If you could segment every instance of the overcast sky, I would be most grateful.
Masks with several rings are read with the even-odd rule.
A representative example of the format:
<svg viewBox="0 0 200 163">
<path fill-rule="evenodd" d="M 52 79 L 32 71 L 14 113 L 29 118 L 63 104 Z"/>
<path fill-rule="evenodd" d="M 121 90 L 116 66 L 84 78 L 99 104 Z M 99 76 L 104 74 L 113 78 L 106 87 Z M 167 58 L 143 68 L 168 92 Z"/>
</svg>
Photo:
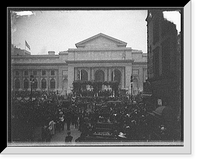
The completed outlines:
<svg viewBox="0 0 200 163">
<path fill-rule="evenodd" d="M 38 11 L 16 12 L 12 14 L 11 33 L 12 43 L 16 46 L 23 49 L 25 48 L 25 39 L 31 47 L 31 54 L 47 54 L 48 51 L 55 51 L 57 55 L 58 52 L 68 50 L 68 48 L 75 48 L 76 43 L 93 36 L 99 33 L 103 33 L 110 36 L 123 41 L 127 43 L 127 47 L 131 47 L 133 49 L 142 50 L 145 54 L 147 51 L 147 30 L 146 23 L 145 19 L 147 15 L 147 10 L 79 10 L 63 11 L 59 10 L 57 11 Z"/>
</svg>

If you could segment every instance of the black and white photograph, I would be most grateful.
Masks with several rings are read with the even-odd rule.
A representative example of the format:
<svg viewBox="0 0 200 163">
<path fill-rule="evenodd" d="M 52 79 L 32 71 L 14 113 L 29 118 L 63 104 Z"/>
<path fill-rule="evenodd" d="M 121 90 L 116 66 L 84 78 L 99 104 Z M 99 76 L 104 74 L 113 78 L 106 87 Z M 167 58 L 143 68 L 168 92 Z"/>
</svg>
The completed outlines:
<svg viewBox="0 0 200 163">
<path fill-rule="evenodd" d="M 8 39 L 9 77 L 8 90 L 10 94 L 8 101 L 8 147 L 38 147 L 52 148 L 54 147 L 67 148 L 76 153 L 81 149 L 85 153 L 84 148 L 89 147 L 99 148 L 103 147 L 105 151 L 109 147 L 115 148 L 132 147 L 139 153 L 145 152 L 144 147 L 149 153 L 154 152 L 147 147 L 155 148 L 159 152 L 167 153 L 165 147 L 172 153 L 176 150 L 181 150 L 176 152 L 190 153 L 190 123 L 185 123 L 185 119 L 190 120 L 190 108 L 185 107 L 184 94 L 184 60 L 184 36 L 184 25 L 185 11 L 183 7 L 136 8 L 83 8 L 58 8 L 10 7 L 8 20 Z"/>
</svg>

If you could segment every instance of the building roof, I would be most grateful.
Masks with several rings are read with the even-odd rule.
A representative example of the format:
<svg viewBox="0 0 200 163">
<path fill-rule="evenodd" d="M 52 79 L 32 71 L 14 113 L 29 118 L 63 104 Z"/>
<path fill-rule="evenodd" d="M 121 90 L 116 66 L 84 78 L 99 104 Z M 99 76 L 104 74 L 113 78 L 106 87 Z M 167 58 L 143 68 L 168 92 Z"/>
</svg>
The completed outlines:
<svg viewBox="0 0 200 163">
<path fill-rule="evenodd" d="M 112 37 L 104 34 L 103 33 L 99 33 L 99 34 L 93 36 L 86 39 L 75 44 L 77 48 L 80 47 L 84 47 L 86 43 L 90 42 L 91 41 L 100 37 L 106 38 L 107 39 L 113 42 L 114 42 L 119 46 L 124 46 L 124 48 L 127 44 L 127 43 Z"/>
</svg>

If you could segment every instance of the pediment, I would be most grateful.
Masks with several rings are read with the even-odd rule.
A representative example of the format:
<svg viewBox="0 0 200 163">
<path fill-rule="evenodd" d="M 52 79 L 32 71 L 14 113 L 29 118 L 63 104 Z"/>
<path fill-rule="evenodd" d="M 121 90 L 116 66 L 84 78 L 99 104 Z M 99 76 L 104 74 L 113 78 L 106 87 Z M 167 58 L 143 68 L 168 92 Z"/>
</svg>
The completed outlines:
<svg viewBox="0 0 200 163">
<path fill-rule="evenodd" d="M 127 43 L 117 39 L 101 33 L 98 34 L 93 36 L 89 38 L 75 44 L 77 48 L 93 48 L 91 49 L 96 48 L 94 49 L 99 48 L 111 48 L 122 47 L 126 47 Z"/>
</svg>

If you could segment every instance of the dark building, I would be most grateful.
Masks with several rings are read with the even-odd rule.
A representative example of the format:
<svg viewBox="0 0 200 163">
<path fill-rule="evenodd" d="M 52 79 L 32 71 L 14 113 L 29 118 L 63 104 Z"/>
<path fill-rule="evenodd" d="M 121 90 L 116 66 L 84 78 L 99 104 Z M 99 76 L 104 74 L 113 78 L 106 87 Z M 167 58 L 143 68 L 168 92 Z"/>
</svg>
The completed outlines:
<svg viewBox="0 0 200 163">
<path fill-rule="evenodd" d="M 181 105 L 181 83 L 182 79 L 181 72 L 181 35 L 177 32 L 175 24 L 171 22 L 164 18 L 163 14 L 163 10 L 158 10 L 149 10 L 146 20 L 147 22 L 147 44 L 148 48 L 147 69 L 148 78 L 144 85 L 144 92 L 151 92 L 155 108 L 156 107 L 158 99 L 161 99 L 163 103 L 168 105 L 172 107 L 174 111 L 174 114 L 176 114 L 177 118 L 180 118 L 182 106 Z"/>
</svg>

